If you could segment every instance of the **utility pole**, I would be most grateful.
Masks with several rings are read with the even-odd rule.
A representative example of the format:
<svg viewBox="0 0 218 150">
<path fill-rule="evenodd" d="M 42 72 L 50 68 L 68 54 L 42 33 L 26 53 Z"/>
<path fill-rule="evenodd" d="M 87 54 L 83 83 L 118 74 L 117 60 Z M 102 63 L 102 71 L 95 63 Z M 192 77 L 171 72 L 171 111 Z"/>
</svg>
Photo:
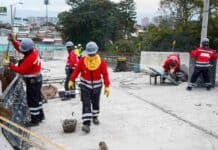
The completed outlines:
<svg viewBox="0 0 218 150">
<path fill-rule="evenodd" d="M 11 21 L 11 27 L 13 33 L 13 31 L 14 21 L 13 23 L 14 19 L 13 21 L 13 5 L 11 3 L 10 8 L 11 19 L 10 17 Z"/>
<path fill-rule="evenodd" d="M 46 5 L 46 30 L 48 30 L 48 8 L 47 7 L 49 3 L 49 0 L 44 0 L 44 4 Z"/>
<path fill-rule="evenodd" d="M 203 0 L 204 2 L 203 12 L 202 17 L 203 15 L 202 23 L 201 38 L 201 40 L 206 37 L 207 37 L 208 23 L 209 8 L 210 4 L 210 0 Z"/>
</svg>

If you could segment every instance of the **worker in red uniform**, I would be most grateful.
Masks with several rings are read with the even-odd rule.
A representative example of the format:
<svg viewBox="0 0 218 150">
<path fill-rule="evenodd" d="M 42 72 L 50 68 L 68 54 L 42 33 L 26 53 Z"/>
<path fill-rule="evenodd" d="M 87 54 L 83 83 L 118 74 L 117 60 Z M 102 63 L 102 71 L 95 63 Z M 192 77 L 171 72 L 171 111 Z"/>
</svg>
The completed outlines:
<svg viewBox="0 0 218 150">
<path fill-rule="evenodd" d="M 69 91 L 68 85 L 70 76 L 72 74 L 76 67 L 79 60 L 74 50 L 74 46 L 73 42 L 69 41 L 68 41 L 65 46 L 66 46 L 68 53 L 67 61 L 66 63 L 65 70 L 66 74 L 65 87 L 65 91 Z M 75 97 L 75 93 L 74 95 L 70 94 L 71 95 L 66 95 L 67 97 L 65 98 L 73 98 Z"/>
<path fill-rule="evenodd" d="M 21 43 L 15 40 L 14 35 L 10 34 L 9 33 L 8 40 L 12 42 L 13 45 L 16 50 L 24 55 L 23 59 L 20 61 L 18 65 L 13 64 L 8 61 L 10 60 L 4 60 L 5 65 L 6 64 L 8 63 L 11 70 L 15 72 L 20 74 L 23 78 L 26 84 L 26 89 L 27 103 L 30 111 L 31 117 L 31 121 L 26 123 L 25 125 L 28 126 L 35 126 L 39 124 L 43 119 L 44 121 L 44 114 L 42 106 L 41 93 L 42 80 L 41 69 L 41 62 L 38 51 L 35 47 L 34 49 L 34 44 L 32 40 L 28 38 L 22 39 Z"/>
<path fill-rule="evenodd" d="M 74 86 L 74 81 L 79 74 L 80 74 L 80 82 L 81 80 L 80 86 L 81 90 L 82 112 L 82 117 L 83 123 L 82 130 L 87 133 L 91 132 L 90 131 L 91 119 L 95 125 L 99 124 L 99 121 L 98 116 L 100 112 L 100 107 L 99 105 L 100 101 L 100 97 L 102 86 L 102 79 L 103 77 L 104 86 L 105 86 L 104 90 L 104 94 L 108 97 L 110 93 L 109 88 L 110 84 L 108 72 L 106 63 L 97 53 L 98 49 L 99 49 L 96 43 L 94 42 L 88 42 L 85 50 L 87 54 L 87 56 L 82 57 L 79 62 L 73 74 L 71 75 L 69 84 L 69 88 L 72 89 Z"/>
<path fill-rule="evenodd" d="M 176 74 L 179 70 L 180 72 L 180 59 L 179 54 L 175 53 L 169 55 L 168 56 L 164 63 L 163 68 L 165 73 L 169 75 L 171 75 L 171 77 L 174 77 L 176 81 L 177 80 L 178 80 L 176 76 Z"/>
<path fill-rule="evenodd" d="M 195 63 L 194 73 L 192 74 L 190 83 L 187 88 L 187 90 L 192 90 L 192 87 L 195 86 L 195 83 L 198 77 L 202 74 L 204 82 L 206 86 L 207 90 L 209 90 L 211 89 L 211 85 L 209 73 L 209 69 L 211 65 L 210 62 L 211 59 L 217 59 L 218 57 L 218 56 L 214 51 L 213 49 L 209 48 L 209 39 L 207 38 L 203 38 L 201 42 L 201 47 L 194 50 L 190 52 L 190 57 L 194 58 L 196 62 Z"/>
</svg>

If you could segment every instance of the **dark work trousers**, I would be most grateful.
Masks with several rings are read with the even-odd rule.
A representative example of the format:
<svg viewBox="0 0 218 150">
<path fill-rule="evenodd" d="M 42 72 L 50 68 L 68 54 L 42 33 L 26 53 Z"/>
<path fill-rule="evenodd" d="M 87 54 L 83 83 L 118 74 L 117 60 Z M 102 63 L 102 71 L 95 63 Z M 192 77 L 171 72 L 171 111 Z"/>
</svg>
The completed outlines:
<svg viewBox="0 0 218 150">
<path fill-rule="evenodd" d="M 39 75 L 35 77 L 24 77 L 24 80 L 26 84 L 26 85 L 27 103 L 30 111 L 31 117 L 31 121 L 34 122 L 39 122 L 43 120 L 44 118 L 44 114 L 42 106 L 41 92 L 42 82 L 42 75 Z"/>
<path fill-rule="evenodd" d="M 74 70 L 74 69 L 71 68 L 67 65 L 65 68 L 66 78 L 64 88 L 65 86 L 65 91 L 68 91 L 69 90 L 68 85 L 70 77 Z M 74 87 L 75 89 L 75 86 Z"/>
<path fill-rule="evenodd" d="M 86 125 L 90 125 L 91 121 L 91 119 L 96 117 L 97 118 L 100 112 L 100 100 L 101 88 L 103 87 L 100 87 L 92 89 L 86 87 L 82 85 L 81 88 L 81 92 L 82 108 L 82 116 L 83 124 Z"/>
<path fill-rule="evenodd" d="M 191 86 L 193 86 L 197 80 L 200 75 L 202 74 L 203 79 L 205 84 L 207 87 L 211 87 L 210 79 L 209 72 L 209 68 L 207 67 L 195 67 L 194 72 L 192 75 L 191 80 Z"/>
</svg>

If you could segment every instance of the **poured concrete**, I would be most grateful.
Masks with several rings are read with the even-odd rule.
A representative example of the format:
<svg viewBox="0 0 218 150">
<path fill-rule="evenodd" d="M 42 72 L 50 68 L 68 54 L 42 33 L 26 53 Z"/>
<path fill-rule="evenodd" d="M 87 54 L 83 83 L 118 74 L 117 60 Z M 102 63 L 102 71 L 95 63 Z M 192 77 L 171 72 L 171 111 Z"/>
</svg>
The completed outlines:
<svg viewBox="0 0 218 150">
<path fill-rule="evenodd" d="M 42 107 L 44 107 L 46 119 L 37 127 L 31 128 L 31 130 L 40 134 L 63 146 L 68 150 L 97 150 L 99 141 L 105 141 L 110 150 L 186 150 L 214 150 L 218 149 L 218 99 L 218 88 L 207 91 L 204 89 L 194 89 L 190 92 L 185 90 L 187 83 L 184 83 L 178 86 L 166 85 L 149 85 L 149 77 L 142 73 L 137 74 L 132 72 L 118 73 L 113 73 L 110 68 L 111 88 L 111 95 L 107 99 L 103 94 L 101 97 L 101 103 L 100 126 L 92 125 L 90 134 L 86 134 L 81 131 L 81 104 L 79 95 L 70 101 L 62 101 L 58 98 L 51 100 Z M 44 62 L 43 66 L 50 69 L 50 72 L 44 73 L 44 78 L 50 78 L 60 76 L 64 76 L 64 59 L 52 61 Z M 77 128 L 75 133 L 65 134 L 62 129 L 62 123 L 64 119 L 69 119 L 74 118 L 78 120 Z M 55 85 L 59 88 L 63 88 L 63 85 Z M 74 111 L 74 116 L 71 115 Z"/>
</svg>

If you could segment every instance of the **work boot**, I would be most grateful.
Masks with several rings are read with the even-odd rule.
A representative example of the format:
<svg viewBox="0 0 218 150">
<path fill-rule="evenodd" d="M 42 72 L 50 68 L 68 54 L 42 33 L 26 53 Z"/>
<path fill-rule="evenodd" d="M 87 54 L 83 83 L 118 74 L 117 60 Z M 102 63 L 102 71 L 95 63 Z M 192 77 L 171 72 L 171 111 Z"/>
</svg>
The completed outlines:
<svg viewBox="0 0 218 150">
<path fill-rule="evenodd" d="M 26 127 L 32 127 L 40 125 L 39 124 L 39 122 L 37 121 L 29 121 L 31 122 L 27 122 L 23 125 Z"/>
<path fill-rule="evenodd" d="M 189 91 L 193 90 L 192 89 L 192 87 L 188 86 L 186 89 Z"/>
<path fill-rule="evenodd" d="M 87 133 L 91 132 L 90 131 L 90 126 L 86 125 L 83 125 L 82 127 L 82 131 L 83 131 Z"/>
<path fill-rule="evenodd" d="M 93 123 L 96 125 L 100 124 L 100 123 L 97 117 L 96 117 L 94 118 L 93 119 Z"/>
<path fill-rule="evenodd" d="M 211 87 L 209 86 L 205 88 L 208 90 L 206 91 L 210 91 L 211 89 Z"/>
</svg>

